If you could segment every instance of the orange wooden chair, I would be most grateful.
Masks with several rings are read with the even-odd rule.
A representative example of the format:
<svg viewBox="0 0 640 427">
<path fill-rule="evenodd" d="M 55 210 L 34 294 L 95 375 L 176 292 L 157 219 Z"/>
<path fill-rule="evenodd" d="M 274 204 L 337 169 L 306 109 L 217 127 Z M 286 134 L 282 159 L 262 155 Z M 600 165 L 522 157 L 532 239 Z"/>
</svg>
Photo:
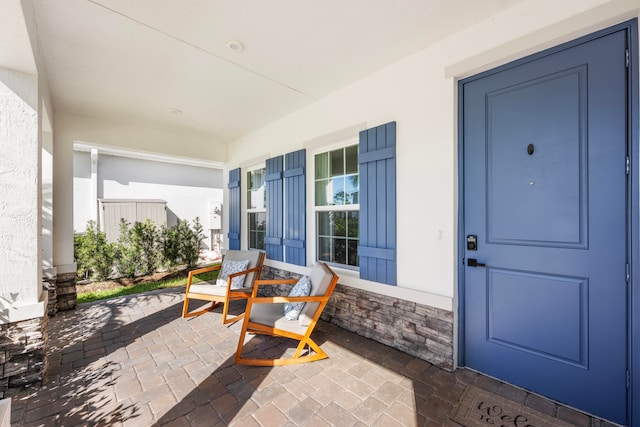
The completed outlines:
<svg viewBox="0 0 640 427">
<path fill-rule="evenodd" d="M 313 268 L 308 278 L 311 286 L 309 296 L 291 296 L 257 297 L 258 286 L 268 285 L 291 284 L 298 283 L 299 279 L 267 280 L 256 280 L 252 295 L 247 301 L 246 310 L 234 363 L 250 365 L 271 366 L 298 364 L 328 358 L 327 354 L 311 339 L 311 335 L 338 281 L 338 276 L 324 263 L 316 263 Z M 260 334 L 290 338 L 299 342 L 293 356 L 289 358 L 269 359 L 242 357 L 246 333 Z M 284 303 L 304 303 L 297 320 L 288 320 L 284 313 Z M 307 353 L 302 353 L 308 345 Z"/>
<path fill-rule="evenodd" d="M 223 324 L 233 323 L 243 318 L 244 313 L 228 318 L 229 301 L 245 299 L 250 297 L 254 288 L 254 284 L 260 276 L 265 256 L 265 252 L 257 251 L 249 251 L 229 250 L 224 254 L 222 264 L 189 271 L 182 314 L 183 318 L 195 316 L 212 310 L 222 304 L 223 308 L 222 319 Z M 216 281 L 208 281 L 193 283 L 193 278 L 199 274 L 217 270 L 221 271 Z M 190 299 L 211 301 L 211 304 L 200 310 L 189 312 L 188 308 Z M 226 271 L 232 271 L 225 279 L 220 277 Z"/>
</svg>

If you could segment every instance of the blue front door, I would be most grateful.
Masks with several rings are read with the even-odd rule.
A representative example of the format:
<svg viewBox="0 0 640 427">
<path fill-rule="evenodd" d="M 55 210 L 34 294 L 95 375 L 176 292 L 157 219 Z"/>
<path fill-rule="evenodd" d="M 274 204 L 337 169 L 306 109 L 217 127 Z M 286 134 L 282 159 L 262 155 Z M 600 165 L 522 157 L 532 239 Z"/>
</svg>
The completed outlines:
<svg viewBox="0 0 640 427">
<path fill-rule="evenodd" d="M 463 361 L 466 366 L 618 423 L 627 423 L 627 106 L 626 31 L 621 30 L 509 66 L 462 82 L 463 232 L 469 242 L 464 249 L 464 298 Z"/>
</svg>

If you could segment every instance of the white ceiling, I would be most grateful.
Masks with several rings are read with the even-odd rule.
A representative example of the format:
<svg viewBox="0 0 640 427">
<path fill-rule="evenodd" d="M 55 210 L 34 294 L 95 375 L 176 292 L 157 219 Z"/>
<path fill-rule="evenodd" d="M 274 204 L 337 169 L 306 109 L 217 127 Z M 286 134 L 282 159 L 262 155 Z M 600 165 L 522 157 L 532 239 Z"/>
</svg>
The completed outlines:
<svg viewBox="0 0 640 427">
<path fill-rule="evenodd" d="M 137 123 L 203 133 L 220 142 L 231 141 L 406 56 L 509 7 L 522 0 L 143 0 L 33 0 L 39 37 L 55 109 L 127 123 Z M 232 39 L 240 40 L 246 48 L 240 53 L 229 50 L 225 43 Z"/>
</svg>

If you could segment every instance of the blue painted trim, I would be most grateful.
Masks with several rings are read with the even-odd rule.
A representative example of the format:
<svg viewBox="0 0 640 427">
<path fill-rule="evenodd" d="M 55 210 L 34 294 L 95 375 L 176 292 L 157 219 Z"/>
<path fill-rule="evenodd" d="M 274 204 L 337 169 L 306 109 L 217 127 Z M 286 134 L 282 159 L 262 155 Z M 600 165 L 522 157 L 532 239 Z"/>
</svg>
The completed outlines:
<svg viewBox="0 0 640 427">
<path fill-rule="evenodd" d="M 281 238 L 273 237 L 265 237 L 265 244 L 270 245 L 278 245 L 278 246 L 282 245 L 282 240 Z"/>
<path fill-rule="evenodd" d="M 359 216 L 359 242 L 358 253 L 360 278 L 390 285 L 397 285 L 397 264 L 395 252 L 397 243 L 396 182 L 396 160 L 395 156 L 396 136 L 396 122 L 392 122 L 359 132 L 360 211 Z"/>
<path fill-rule="evenodd" d="M 378 259 L 391 260 L 395 260 L 396 258 L 394 249 L 387 249 L 372 247 L 358 246 L 358 252 L 359 256 L 369 257 Z"/>
<path fill-rule="evenodd" d="M 241 232 L 241 169 L 237 168 L 229 171 L 229 182 L 228 186 L 229 190 L 229 228 L 227 236 L 228 236 L 228 249 L 235 250 L 241 249 L 241 244 L 240 240 Z"/>
<path fill-rule="evenodd" d="M 289 170 L 285 171 L 284 176 L 286 178 L 294 177 L 297 176 L 301 176 L 305 175 L 305 168 L 303 167 L 298 167 L 300 168 L 296 168 Z"/>
<path fill-rule="evenodd" d="M 631 274 L 630 279 L 628 328 L 629 332 L 629 365 L 631 380 L 628 396 L 629 426 L 640 427 L 640 122 L 640 104 L 638 92 L 640 86 L 639 77 L 640 68 L 638 54 L 638 20 L 634 19 L 523 58 L 471 77 L 458 81 L 458 291 L 458 366 L 465 366 L 464 354 L 465 330 L 465 296 L 464 255 L 466 243 L 464 233 L 465 228 L 464 207 L 464 137 L 463 126 L 464 122 L 463 107 L 464 103 L 463 88 L 464 84 L 578 45 L 621 30 L 628 31 L 628 48 L 631 56 L 629 67 L 629 121 L 629 150 L 631 161 L 630 186 L 629 229 L 631 235 L 629 253 Z"/>
<path fill-rule="evenodd" d="M 282 179 L 282 172 L 274 172 L 276 173 L 272 173 L 266 174 L 265 179 L 266 182 L 275 181 Z"/>
<path fill-rule="evenodd" d="M 266 257 L 273 260 L 284 261 L 284 252 L 282 244 L 284 225 L 283 186 L 282 174 L 284 163 L 284 157 L 281 155 L 266 160 L 266 174 L 265 178 L 266 194 L 266 215 L 267 219 L 265 241 Z"/>
<path fill-rule="evenodd" d="M 373 151 L 359 154 L 358 159 L 358 163 L 361 164 L 382 160 L 391 159 L 395 157 L 395 146 L 393 146 Z"/>
<path fill-rule="evenodd" d="M 304 249 L 305 247 L 305 241 L 301 240 L 284 239 L 283 242 L 285 247 L 292 248 Z"/>
<path fill-rule="evenodd" d="M 631 381 L 629 392 L 629 424 L 633 426 L 640 426 L 640 183 L 640 103 L 638 92 L 640 86 L 639 79 L 640 68 L 638 54 L 639 45 L 638 34 L 638 19 L 625 23 L 628 28 L 628 48 L 630 52 L 629 77 L 629 121 L 628 119 L 629 151 L 631 160 L 630 189 L 631 210 L 630 215 L 630 230 L 631 238 L 629 254 L 631 274 L 630 285 L 630 305 L 629 314 L 630 346 L 629 353 Z"/>
<path fill-rule="evenodd" d="M 284 242 L 286 262 L 291 264 L 305 266 L 307 261 L 306 247 L 305 243 L 306 239 L 306 149 L 285 154 L 285 170 L 284 174 L 285 188 L 285 237 Z"/>
</svg>

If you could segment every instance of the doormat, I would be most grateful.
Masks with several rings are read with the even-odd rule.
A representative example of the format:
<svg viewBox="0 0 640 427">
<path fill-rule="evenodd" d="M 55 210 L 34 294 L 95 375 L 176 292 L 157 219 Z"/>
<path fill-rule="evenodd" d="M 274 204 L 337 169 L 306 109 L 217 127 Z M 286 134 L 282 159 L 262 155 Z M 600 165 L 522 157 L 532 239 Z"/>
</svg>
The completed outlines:
<svg viewBox="0 0 640 427">
<path fill-rule="evenodd" d="M 536 410 L 473 386 L 468 386 L 451 419 L 467 427 L 508 426 L 557 427 L 575 427 L 574 425 L 555 418 Z"/>
</svg>

